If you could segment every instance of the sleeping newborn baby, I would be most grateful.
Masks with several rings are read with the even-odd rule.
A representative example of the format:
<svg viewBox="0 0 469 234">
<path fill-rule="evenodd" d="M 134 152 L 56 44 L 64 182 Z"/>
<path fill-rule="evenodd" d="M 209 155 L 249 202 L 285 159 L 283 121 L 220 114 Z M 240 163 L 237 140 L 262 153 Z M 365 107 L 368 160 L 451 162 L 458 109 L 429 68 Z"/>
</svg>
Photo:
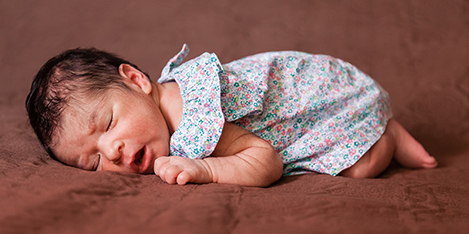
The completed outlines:
<svg viewBox="0 0 469 234">
<path fill-rule="evenodd" d="M 30 122 L 41 143 L 50 156 L 66 164 L 88 170 L 108 170 L 135 173 L 154 173 L 169 184 L 204 183 L 229 183 L 250 186 L 268 186 L 283 176 L 308 173 L 321 173 L 359 178 L 376 177 L 387 168 L 392 158 L 405 167 L 414 168 L 435 168 L 438 162 L 392 117 L 388 94 L 374 80 L 347 62 L 329 56 L 290 51 L 261 53 L 222 65 L 214 53 L 205 53 L 187 62 L 181 63 L 189 51 L 185 44 L 183 49 L 168 62 L 157 82 L 153 82 L 135 65 L 110 53 L 94 49 L 74 49 L 63 52 L 47 61 L 36 75 L 26 102 Z"/>
</svg>

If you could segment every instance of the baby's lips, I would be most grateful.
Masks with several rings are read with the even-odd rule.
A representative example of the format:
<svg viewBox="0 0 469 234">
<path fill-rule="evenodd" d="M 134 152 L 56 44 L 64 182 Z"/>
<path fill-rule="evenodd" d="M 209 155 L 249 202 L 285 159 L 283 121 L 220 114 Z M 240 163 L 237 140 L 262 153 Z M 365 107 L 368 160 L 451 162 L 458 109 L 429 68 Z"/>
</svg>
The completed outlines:
<svg viewBox="0 0 469 234">
<path fill-rule="evenodd" d="M 152 160 L 151 153 L 145 146 L 137 153 L 139 153 L 141 154 L 139 158 L 139 163 L 136 162 L 136 163 L 139 167 L 139 173 L 150 173 L 146 171 L 150 168 L 151 160 Z"/>
<path fill-rule="evenodd" d="M 134 163 L 140 167 L 143 161 L 144 156 L 145 152 L 144 146 L 142 149 L 141 149 L 135 154 L 134 159 Z"/>
</svg>

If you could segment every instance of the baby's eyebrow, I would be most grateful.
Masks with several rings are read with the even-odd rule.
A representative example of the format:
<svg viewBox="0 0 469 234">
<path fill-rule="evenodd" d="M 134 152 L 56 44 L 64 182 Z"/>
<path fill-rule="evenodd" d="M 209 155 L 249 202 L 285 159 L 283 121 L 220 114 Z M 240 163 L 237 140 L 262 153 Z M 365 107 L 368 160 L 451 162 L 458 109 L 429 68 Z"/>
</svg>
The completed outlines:
<svg viewBox="0 0 469 234">
<path fill-rule="evenodd" d="M 97 109 L 93 111 L 92 111 L 90 115 L 89 114 L 88 122 L 87 131 L 88 129 L 88 134 L 91 135 L 96 131 L 97 127 L 96 120 L 98 115 L 98 111 Z"/>
<path fill-rule="evenodd" d="M 103 114 L 103 111 L 106 106 L 107 102 L 106 101 L 108 100 L 106 96 L 103 96 L 97 100 L 97 102 L 89 106 L 89 109 L 86 111 L 89 113 L 88 117 L 87 128 L 89 136 L 93 135 L 96 131 L 98 127 L 97 126 L 97 121 L 100 121 L 100 114 Z"/>
</svg>

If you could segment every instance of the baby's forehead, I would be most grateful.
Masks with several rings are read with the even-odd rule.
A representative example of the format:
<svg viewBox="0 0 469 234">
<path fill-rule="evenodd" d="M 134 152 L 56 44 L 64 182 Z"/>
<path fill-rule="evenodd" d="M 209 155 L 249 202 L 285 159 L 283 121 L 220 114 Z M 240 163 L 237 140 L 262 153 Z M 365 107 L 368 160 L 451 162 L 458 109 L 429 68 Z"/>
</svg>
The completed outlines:
<svg viewBox="0 0 469 234">
<path fill-rule="evenodd" d="M 99 107 L 90 103 L 86 103 L 80 104 L 72 103 L 62 110 L 58 132 L 60 136 L 69 131 L 76 131 L 87 126 L 93 122 L 96 117 L 96 111 Z"/>
<path fill-rule="evenodd" d="M 96 122 L 96 119 L 100 113 L 100 110 L 119 101 L 116 95 L 122 96 L 125 98 L 126 95 L 131 95 L 126 92 L 115 89 L 111 89 L 109 90 L 104 90 L 101 92 L 96 93 L 92 95 L 76 95 L 73 97 L 71 97 L 66 106 L 63 110 L 61 116 L 61 120 L 63 127 L 74 125 L 93 124 Z"/>
<path fill-rule="evenodd" d="M 106 98 L 100 99 L 91 99 L 91 98 L 84 101 L 77 101 L 69 102 L 66 107 L 62 110 L 59 123 L 53 135 L 53 141 L 55 148 L 58 146 L 62 149 L 64 145 L 68 145 L 72 144 L 80 139 L 83 140 L 86 136 L 90 136 L 96 129 L 98 115 L 100 110 L 102 110 L 106 103 Z"/>
<path fill-rule="evenodd" d="M 61 128 L 68 128 L 74 125 L 82 125 L 89 122 L 94 120 L 97 115 L 97 111 L 103 108 L 106 104 L 110 102 L 110 99 L 107 94 L 104 92 L 98 95 L 82 96 L 70 98 L 66 105 L 61 112 L 61 116 L 60 121 Z"/>
</svg>

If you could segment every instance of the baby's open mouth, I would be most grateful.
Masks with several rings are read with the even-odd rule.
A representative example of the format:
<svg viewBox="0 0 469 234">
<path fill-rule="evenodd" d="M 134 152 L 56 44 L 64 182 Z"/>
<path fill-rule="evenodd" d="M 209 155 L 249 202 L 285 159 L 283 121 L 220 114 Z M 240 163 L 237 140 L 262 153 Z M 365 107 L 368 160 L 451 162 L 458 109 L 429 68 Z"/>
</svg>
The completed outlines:
<svg viewBox="0 0 469 234">
<path fill-rule="evenodd" d="M 137 165 L 141 165 L 145 151 L 143 147 L 140 151 L 139 150 L 135 156 L 135 160 L 134 160 Z"/>
</svg>

